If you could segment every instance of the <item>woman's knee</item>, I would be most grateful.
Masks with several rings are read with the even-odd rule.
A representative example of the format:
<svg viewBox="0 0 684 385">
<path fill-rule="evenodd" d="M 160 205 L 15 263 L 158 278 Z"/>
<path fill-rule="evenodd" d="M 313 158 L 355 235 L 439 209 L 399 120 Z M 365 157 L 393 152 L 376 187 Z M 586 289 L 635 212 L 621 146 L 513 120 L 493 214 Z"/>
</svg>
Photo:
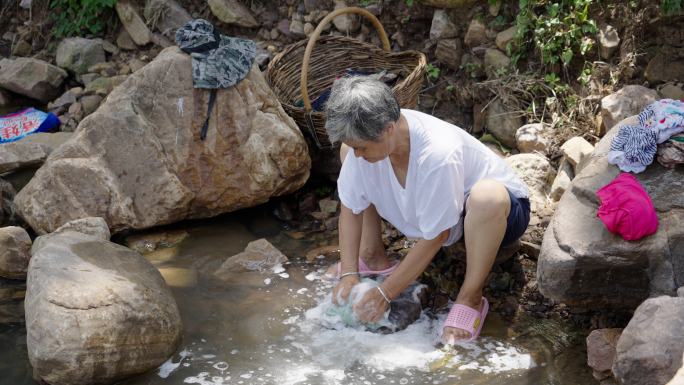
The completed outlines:
<svg viewBox="0 0 684 385">
<path fill-rule="evenodd" d="M 471 189 L 466 206 L 466 210 L 474 209 L 479 211 L 482 210 L 498 210 L 503 209 L 507 216 L 510 211 L 510 196 L 505 186 L 499 181 L 492 179 L 484 179 L 477 182 Z"/>
</svg>

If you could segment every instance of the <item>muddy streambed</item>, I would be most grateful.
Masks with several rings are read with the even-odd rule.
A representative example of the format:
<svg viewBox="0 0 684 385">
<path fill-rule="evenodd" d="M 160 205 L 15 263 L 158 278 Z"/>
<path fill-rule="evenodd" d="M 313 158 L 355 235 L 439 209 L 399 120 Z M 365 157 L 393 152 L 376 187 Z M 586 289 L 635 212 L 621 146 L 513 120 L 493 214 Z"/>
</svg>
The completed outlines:
<svg viewBox="0 0 684 385">
<path fill-rule="evenodd" d="M 242 251 L 250 241 L 264 237 L 288 256 L 299 255 L 318 246 L 309 242 L 296 241 L 280 233 L 281 223 L 268 217 L 259 218 L 259 228 L 245 222 L 245 211 L 208 220 L 181 223 L 175 226 L 187 230 L 191 236 L 180 244 L 169 248 L 162 247 L 144 255 L 158 267 L 172 287 L 183 321 L 184 339 L 177 353 L 157 370 L 126 382 L 130 384 L 481 384 L 596 384 L 586 363 L 585 334 L 553 319 L 538 319 L 522 315 L 512 321 L 490 311 L 480 337 L 475 343 L 453 348 L 443 346 L 438 339 L 446 315 L 424 311 L 420 319 L 404 331 L 383 335 L 322 322 L 323 313 L 333 284 L 321 279 L 322 273 L 331 262 L 321 258 L 310 263 L 303 259 L 292 258 L 291 262 L 261 273 L 245 275 L 244 279 L 227 285 L 211 278 L 212 274 L 226 258 Z M 0 384 L 34 384 L 27 352 L 22 297 L 26 282 L 0 279 Z"/>
</svg>

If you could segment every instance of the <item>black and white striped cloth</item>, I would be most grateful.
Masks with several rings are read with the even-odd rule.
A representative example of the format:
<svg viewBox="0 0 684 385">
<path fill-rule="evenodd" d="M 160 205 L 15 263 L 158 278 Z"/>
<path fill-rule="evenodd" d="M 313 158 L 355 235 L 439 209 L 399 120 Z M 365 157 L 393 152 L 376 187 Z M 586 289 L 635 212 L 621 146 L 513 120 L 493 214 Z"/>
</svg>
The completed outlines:
<svg viewBox="0 0 684 385">
<path fill-rule="evenodd" d="M 618 133 L 611 139 L 611 151 L 619 151 L 624 152 L 625 157 L 630 163 L 638 162 L 645 166 L 651 164 L 657 149 L 657 134 L 650 130 L 641 126 L 624 126 L 620 127 Z"/>
</svg>

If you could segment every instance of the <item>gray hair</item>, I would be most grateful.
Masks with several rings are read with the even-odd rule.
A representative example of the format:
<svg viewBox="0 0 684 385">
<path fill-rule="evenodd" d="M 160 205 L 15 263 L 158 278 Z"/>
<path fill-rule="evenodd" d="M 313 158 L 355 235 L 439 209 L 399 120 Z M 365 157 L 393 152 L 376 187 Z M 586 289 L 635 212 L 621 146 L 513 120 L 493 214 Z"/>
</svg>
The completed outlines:
<svg viewBox="0 0 684 385">
<path fill-rule="evenodd" d="M 338 79 L 333 85 L 329 98 L 325 105 L 325 110 L 327 114 L 325 127 L 331 143 L 351 141 L 357 142 L 368 141 L 377 141 L 381 134 L 388 128 L 389 124 L 397 121 L 400 117 L 400 106 L 397 98 L 389 86 L 380 81 L 367 76 L 354 76 Z"/>
</svg>

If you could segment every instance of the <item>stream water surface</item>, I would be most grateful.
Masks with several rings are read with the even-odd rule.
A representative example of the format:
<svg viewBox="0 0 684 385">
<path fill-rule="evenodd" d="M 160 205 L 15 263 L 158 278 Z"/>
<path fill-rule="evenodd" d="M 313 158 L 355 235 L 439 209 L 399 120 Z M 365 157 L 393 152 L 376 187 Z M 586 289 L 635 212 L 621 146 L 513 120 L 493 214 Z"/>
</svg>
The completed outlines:
<svg viewBox="0 0 684 385">
<path fill-rule="evenodd" d="M 260 230 L 245 221 L 245 213 L 237 213 L 207 220 L 178 224 L 189 232 L 190 237 L 175 247 L 158 249 L 145 255 L 163 274 L 171 286 L 180 310 L 184 331 L 184 339 L 177 353 L 157 370 L 126 382 L 125 384 L 481 384 L 596 384 L 586 363 L 585 334 L 550 319 L 537 319 L 522 315 L 512 321 L 502 319 L 496 312 L 489 313 L 480 338 L 474 343 L 456 347 L 445 347 L 438 340 L 446 314 L 434 315 L 425 310 L 419 320 L 405 330 L 387 336 L 324 322 L 323 312 L 328 303 L 332 284 L 321 279 L 322 273 L 331 262 L 321 258 L 311 263 L 297 259 L 261 273 L 246 274 L 243 280 L 226 284 L 212 278 L 212 274 L 226 258 L 243 251 L 248 242 L 264 236 L 289 257 L 317 247 L 309 242 L 295 241 L 279 232 L 280 223 L 274 219 L 260 217 Z M 19 298 L 26 282 L 0 279 L 0 384 L 34 384 L 26 346 L 26 330 L 23 321 L 23 302 Z"/>
</svg>

